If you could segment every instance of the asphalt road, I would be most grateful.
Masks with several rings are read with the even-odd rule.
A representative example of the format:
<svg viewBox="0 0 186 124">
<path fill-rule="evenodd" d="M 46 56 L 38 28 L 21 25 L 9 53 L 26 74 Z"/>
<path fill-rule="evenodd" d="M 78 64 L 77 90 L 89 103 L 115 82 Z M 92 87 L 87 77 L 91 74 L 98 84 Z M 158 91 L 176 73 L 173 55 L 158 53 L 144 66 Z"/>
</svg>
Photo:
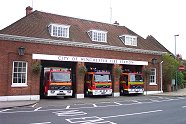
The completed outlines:
<svg viewBox="0 0 186 124">
<path fill-rule="evenodd" d="M 103 101 L 92 103 L 81 103 L 65 105 L 55 106 L 42 106 L 41 104 L 36 106 L 14 108 L 10 109 L 4 109 L 0 110 L 0 123 L 3 124 L 127 124 L 164 124 L 162 123 L 169 124 L 186 124 L 186 97 L 161 97 L 155 96 L 157 97 L 145 97 L 137 99 L 120 100 L 120 99 L 114 101 L 106 102 L 101 102 Z"/>
</svg>

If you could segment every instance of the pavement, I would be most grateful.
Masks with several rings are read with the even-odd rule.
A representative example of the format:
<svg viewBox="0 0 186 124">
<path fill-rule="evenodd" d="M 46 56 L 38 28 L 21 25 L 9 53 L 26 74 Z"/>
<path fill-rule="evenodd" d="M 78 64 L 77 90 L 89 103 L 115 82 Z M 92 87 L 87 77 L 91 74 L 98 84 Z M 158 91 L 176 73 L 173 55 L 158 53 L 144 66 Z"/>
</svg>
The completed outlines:
<svg viewBox="0 0 186 124">
<path fill-rule="evenodd" d="M 63 100 L 63 102 L 61 102 L 61 99 L 46 99 L 38 101 L 20 101 L 22 100 L 16 101 L 1 101 L 0 104 L 0 109 L 7 109 L 16 107 L 31 106 L 35 106 L 40 103 L 40 104 L 49 103 L 46 101 L 50 101 L 51 104 L 55 103 L 55 105 L 60 104 L 60 105 L 63 104 L 63 105 L 66 104 L 79 104 L 84 103 L 88 101 L 89 103 L 97 101 L 101 102 L 105 102 L 119 100 L 126 98 L 128 98 L 131 96 L 126 97 L 120 96 L 121 97 L 117 97 L 101 98 L 87 98 L 83 99 L 69 98 L 66 99 L 65 97 Z M 157 94 L 153 94 L 149 96 L 168 96 L 172 97 L 170 96 L 177 97 L 182 97 L 186 96 L 186 88 L 182 89 L 177 90 L 179 91 L 167 92 Z"/>
</svg>

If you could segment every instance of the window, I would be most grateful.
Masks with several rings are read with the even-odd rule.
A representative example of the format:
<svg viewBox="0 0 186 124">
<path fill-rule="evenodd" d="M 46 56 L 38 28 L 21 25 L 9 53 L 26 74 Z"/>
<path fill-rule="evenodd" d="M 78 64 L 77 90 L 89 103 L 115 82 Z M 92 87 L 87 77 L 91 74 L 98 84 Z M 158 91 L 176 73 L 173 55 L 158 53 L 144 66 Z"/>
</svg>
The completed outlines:
<svg viewBox="0 0 186 124">
<path fill-rule="evenodd" d="M 69 30 L 70 26 L 68 25 L 64 25 L 53 24 L 49 25 L 49 32 L 51 36 L 58 37 L 69 38 Z"/>
<path fill-rule="evenodd" d="M 137 46 L 137 36 L 125 35 L 121 35 L 123 36 L 119 36 L 122 41 L 125 45 L 133 46 Z"/>
<path fill-rule="evenodd" d="M 17 87 L 21 86 L 19 87 L 23 86 L 27 86 L 27 62 L 23 61 L 15 61 L 13 62 L 13 66 L 12 81 L 12 86 L 14 87 L 15 86 L 19 86 Z"/>
<path fill-rule="evenodd" d="M 92 41 L 103 42 L 107 42 L 107 32 L 105 31 L 95 30 L 91 30 L 89 31 L 88 32 L 88 33 Z"/>
<path fill-rule="evenodd" d="M 155 84 L 156 86 L 156 68 L 152 68 L 151 70 L 150 68 L 150 85 L 154 85 Z"/>
</svg>

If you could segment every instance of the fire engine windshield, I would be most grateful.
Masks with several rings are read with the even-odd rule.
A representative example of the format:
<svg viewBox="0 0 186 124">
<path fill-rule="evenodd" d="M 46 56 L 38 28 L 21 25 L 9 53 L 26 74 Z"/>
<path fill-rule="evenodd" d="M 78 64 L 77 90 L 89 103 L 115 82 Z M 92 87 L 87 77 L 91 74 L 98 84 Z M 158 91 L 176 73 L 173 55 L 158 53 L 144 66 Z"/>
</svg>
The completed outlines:
<svg viewBox="0 0 186 124">
<path fill-rule="evenodd" d="M 93 77 L 95 78 L 95 82 L 106 82 L 111 81 L 111 78 L 109 74 L 103 74 L 105 75 L 101 74 L 97 74 Z"/>
<path fill-rule="evenodd" d="M 130 77 L 130 82 L 143 82 L 143 80 L 142 75 L 138 74 L 131 74 Z"/>
<path fill-rule="evenodd" d="M 66 73 L 56 72 L 52 72 L 51 76 L 51 80 L 55 82 L 67 82 L 71 80 L 70 77 L 70 73 Z"/>
</svg>

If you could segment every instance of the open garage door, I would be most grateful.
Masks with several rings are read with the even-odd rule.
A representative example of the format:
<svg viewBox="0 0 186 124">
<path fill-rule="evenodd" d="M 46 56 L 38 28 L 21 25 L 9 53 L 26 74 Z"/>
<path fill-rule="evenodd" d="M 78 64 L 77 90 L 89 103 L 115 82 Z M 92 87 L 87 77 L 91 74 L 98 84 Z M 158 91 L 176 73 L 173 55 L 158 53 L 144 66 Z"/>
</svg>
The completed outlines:
<svg viewBox="0 0 186 124">
<path fill-rule="evenodd" d="M 69 96 L 74 97 L 76 81 L 75 72 L 76 62 L 71 62 L 57 61 L 41 60 L 42 70 L 41 69 L 40 84 L 40 94 L 41 98 L 43 98 L 47 96 Z"/>
</svg>

